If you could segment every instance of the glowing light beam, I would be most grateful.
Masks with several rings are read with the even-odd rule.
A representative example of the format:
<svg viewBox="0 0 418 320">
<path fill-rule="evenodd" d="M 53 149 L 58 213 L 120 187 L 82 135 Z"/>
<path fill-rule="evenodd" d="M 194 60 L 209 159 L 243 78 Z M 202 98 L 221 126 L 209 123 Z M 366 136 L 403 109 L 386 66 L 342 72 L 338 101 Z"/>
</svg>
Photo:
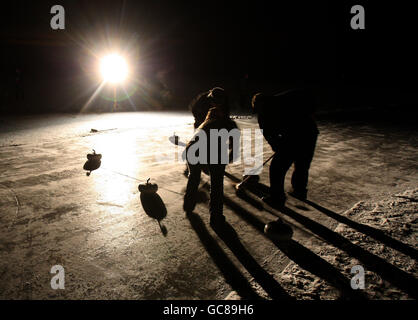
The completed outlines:
<svg viewBox="0 0 418 320">
<path fill-rule="evenodd" d="M 80 111 L 80 113 L 84 111 L 97 96 L 101 91 L 103 87 L 105 84 L 104 80 L 98 87 L 86 103 L 82 108 Z"/>
</svg>

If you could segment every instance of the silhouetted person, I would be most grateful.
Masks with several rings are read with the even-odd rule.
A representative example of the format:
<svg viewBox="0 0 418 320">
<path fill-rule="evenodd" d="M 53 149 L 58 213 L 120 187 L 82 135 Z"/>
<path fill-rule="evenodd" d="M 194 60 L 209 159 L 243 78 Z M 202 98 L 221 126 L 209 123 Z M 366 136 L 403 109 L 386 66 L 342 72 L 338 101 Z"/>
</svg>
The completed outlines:
<svg viewBox="0 0 418 320">
<path fill-rule="evenodd" d="M 195 130 L 204 122 L 210 108 L 215 106 L 213 98 L 214 93 L 218 100 L 219 98 L 228 117 L 229 115 L 229 106 L 227 107 L 228 102 L 223 88 L 216 87 L 208 91 L 203 92 L 199 94 L 193 99 L 189 105 L 189 108 L 193 115 L 195 120 L 194 125 Z M 187 166 L 183 174 L 187 177 L 189 173 L 188 167 Z M 203 171 L 208 174 L 207 168 L 203 168 Z"/>
<path fill-rule="evenodd" d="M 270 196 L 263 199 L 268 203 L 279 207 L 283 206 L 286 200 L 284 189 L 284 182 L 285 176 L 292 163 L 294 164 L 294 170 L 291 181 L 293 189 L 291 194 L 300 199 L 306 199 L 307 193 L 308 178 L 310 165 L 313 157 L 316 144 L 317 136 L 319 132 L 313 116 L 315 105 L 313 97 L 306 91 L 301 89 L 285 91 L 284 92 L 273 96 L 269 96 L 259 93 L 253 96 L 252 103 L 254 110 L 258 115 L 259 126 L 263 130 L 263 134 L 275 153 L 270 166 Z"/>
<path fill-rule="evenodd" d="M 210 134 L 210 129 L 216 129 L 218 130 L 225 129 L 229 132 L 233 129 L 237 129 L 237 125 L 229 117 L 229 109 L 227 99 L 224 90 L 220 88 L 213 88 L 208 96 L 210 99 L 212 108 L 208 112 L 205 120 L 197 129 L 195 135 L 188 144 L 186 148 L 186 155 L 190 147 L 198 141 L 198 137 L 200 130 L 206 132 L 207 142 L 206 148 L 207 154 L 204 161 L 193 164 L 190 161 L 190 154 L 186 156 L 189 170 L 189 174 L 183 208 L 186 213 L 190 213 L 194 210 L 196 203 L 196 197 L 200 180 L 201 172 L 203 167 L 207 167 L 210 174 L 211 187 L 210 190 L 210 201 L 209 206 L 211 226 L 215 228 L 223 225 L 225 221 L 223 213 L 223 181 L 226 164 L 222 162 L 222 153 L 219 141 L 211 141 Z M 211 143 L 217 143 L 218 155 L 216 161 L 211 161 L 210 152 Z M 229 138 L 229 153 L 225 155 L 230 163 L 234 154 L 231 149 L 238 147 L 233 145 L 233 141 Z"/>
<path fill-rule="evenodd" d="M 215 87 L 210 90 L 203 92 L 199 94 L 193 99 L 189 105 L 189 108 L 193 115 L 195 120 L 194 125 L 195 129 L 199 127 L 205 120 L 208 113 L 209 109 L 215 106 L 220 106 L 224 111 L 226 116 L 230 117 L 229 116 L 230 111 L 228 99 L 224 89 L 219 87 Z"/>
<path fill-rule="evenodd" d="M 208 96 L 210 92 L 210 90 L 206 91 L 199 94 L 193 99 L 189 105 L 189 109 L 192 113 L 195 119 L 194 126 L 195 129 L 199 127 L 203 122 L 205 119 L 208 112 L 211 107 L 210 103 L 210 99 Z"/>
</svg>

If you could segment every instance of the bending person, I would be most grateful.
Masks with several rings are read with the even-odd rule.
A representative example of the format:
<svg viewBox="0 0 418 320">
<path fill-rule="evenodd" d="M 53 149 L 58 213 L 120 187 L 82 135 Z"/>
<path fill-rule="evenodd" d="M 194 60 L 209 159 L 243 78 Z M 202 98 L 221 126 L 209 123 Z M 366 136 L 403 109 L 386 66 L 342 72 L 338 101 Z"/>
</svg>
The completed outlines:
<svg viewBox="0 0 418 320">
<path fill-rule="evenodd" d="M 210 217 L 210 223 L 213 228 L 222 227 L 225 221 L 223 213 L 223 182 L 226 165 L 231 162 L 237 157 L 239 149 L 239 131 L 236 124 L 229 117 L 226 97 L 223 89 L 218 88 L 210 95 L 212 107 L 209 111 L 204 122 L 198 127 L 194 136 L 188 144 L 185 151 L 189 170 L 189 174 L 183 208 L 186 214 L 190 213 L 194 210 L 196 203 L 196 197 L 200 180 L 201 172 L 206 166 L 210 174 L 211 187 L 210 188 L 210 201 L 209 205 Z M 220 134 L 221 129 L 226 136 L 225 137 Z M 222 136 L 220 144 L 218 136 Z M 234 138 L 238 138 L 238 142 L 234 142 Z M 216 136 L 211 134 L 216 133 Z"/>
<path fill-rule="evenodd" d="M 317 139 L 319 132 L 315 121 L 313 117 L 314 107 L 314 99 L 307 91 L 300 89 L 295 90 L 290 90 L 274 96 L 270 96 L 259 93 L 253 96 L 252 101 L 252 106 L 254 110 L 258 115 L 259 126 L 263 131 L 263 135 L 272 148 L 275 153 L 270 166 L 270 196 L 263 198 L 265 202 L 275 207 L 280 207 L 284 206 L 286 199 L 284 187 L 285 176 L 291 165 L 294 164 L 294 170 L 292 176 L 291 182 L 293 189 L 291 193 L 294 196 L 301 199 L 306 199 L 308 190 L 307 188 L 310 165 L 313 157 Z"/>
</svg>

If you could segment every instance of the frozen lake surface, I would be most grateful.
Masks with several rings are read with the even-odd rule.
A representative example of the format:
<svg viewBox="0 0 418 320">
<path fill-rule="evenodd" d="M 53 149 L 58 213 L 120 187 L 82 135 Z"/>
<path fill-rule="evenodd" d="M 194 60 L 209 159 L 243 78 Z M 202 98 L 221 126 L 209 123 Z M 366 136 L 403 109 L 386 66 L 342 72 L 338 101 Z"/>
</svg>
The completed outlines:
<svg viewBox="0 0 418 320">
<path fill-rule="evenodd" d="M 225 216 L 238 236 L 232 243 L 220 238 L 210 227 L 207 203 L 198 204 L 194 218 L 187 219 L 182 209 L 182 199 L 187 179 L 183 176 L 184 164 L 174 159 L 181 149 L 167 140 L 175 132 L 185 142 L 193 133 L 193 118 L 189 113 L 140 112 L 129 113 L 74 115 L 51 115 L 28 117 L 4 117 L 0 122 L 0 298 L 34 299 L 223 299 L 227 297 L 298 298 L 335 298 L 350 294 L 350 268 L 356 264 L 363 264 L 371 280 L 369 298 L 417 298 L 414 291 L 395 279 L 413 280 L 417 272 L 412 256 L 416 251 L 416 189 L 418 185 L 417 162 L 418 140 L 416 130 L 365 123 L 345 123 L 319 122 L 320 134 L 310 174 L 309 200 L 335 214 L 326 214 L 317 206 L 304 203 L 290 197 L 288 203 L 289 212 L 267 211 L 236 196 L 232 183 L 242 177 L 243 165 L 235 164 L 228 167 L 229 177 L 225 178 Z M 138 184 L 148 178 L 159 186 L 158 193 L 168 211 L 162 222 L 167 229 L 166 237 L 162 234 L 156 220 L 146 214 L 140 200 Z M 278 244 L 265 237 L 259 227 L 279 216 L 293 226 L 295 236 L 289 245 Z M 393 251 L 379 251 L 380 246 L 388 246 L 387 237 L 371 243 L 360 230 L 347 231 L 347 222 L 340 217 L 382 230 L 411 248 L 400 245 Z M 66 274 L 66 290 L 52 290 L 50 268 L 57 264 L 64 266 Z M 93 149 L 103 155 L 101 167 L 87 177 L 83 168 L 87 155 Z M 256 119 L 236 121 L 241 128 L 257 128 Z M 268 170 L 263 170 L 260 182 L 268 187 Z M 271 155 L 271 148 L 264 141 L 264 160 Z M 357 246 L 374 253 L 366 259 Z M 377 260 L 384 266 L 383 270 L 372 269 Z M 401 195 L 401 201 L 389 202 L 396 194 Z M 400 277 L 393 279 L 387 270 L 394 272 Z M 381 292 L 378 281 L 383 281 L 385 290 Z M 412 232 L 402 233 L 407 224 Z M 397 210 L 391 208 L 390 203 L 396 203 Z M 209 179 L 204 174 L 202 184 Z M 287 175 L 286 190 L 290 186 Z M 377 215 L 374 207 L 381 209 Z"/>
</svg>

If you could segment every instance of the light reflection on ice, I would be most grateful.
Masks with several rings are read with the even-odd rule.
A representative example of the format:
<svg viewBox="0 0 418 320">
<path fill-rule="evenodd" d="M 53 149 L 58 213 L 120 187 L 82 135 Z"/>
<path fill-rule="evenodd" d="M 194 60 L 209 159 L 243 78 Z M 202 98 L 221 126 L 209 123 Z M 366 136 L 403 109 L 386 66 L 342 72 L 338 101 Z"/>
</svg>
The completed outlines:
<svg viewBox="0 0 418 320">
<path fill-rule="evenodd" d="M 92 145 L 97 152 L 102 154 L 102 160 L 101 169 L 101 174 L 91 174 L 94 178 L 96 190 L 98 194 L 98 203 L 107 207 L 109 211 L 116 213 L 123 211 L 132 199 L 132 193 L 134 193 L 137 183 L 133 178 L 137 177 L 141 170 L 141 163 L 136 154 L 137 149 L 135 136 L 132 134 L 98 135 L 93 138 Z M 130 210 L 125 209 L 126 213 Z M 123 173 L 124 175 L 118 174 Z"/>
<path fill-rule="evenodd" d="M 55 142 L 62 139 L 81 138 L 90 134 L 91 129 L 103 130 L 103 131 L 111 129 L 121 130 L 138 129 L 157 129 L 165 127 L 172 127 L 183 126 L 194 121 L 191 114 L 187 112 L 132 112 L 130 113 L 83 114 L 57 114 L 29 116 L 6 116 L 2 118 L 0 129 L 0 145 L 4 145 L 8 143 L 23 144 L 39 144 L 51 141 Z"/>
</svg>

